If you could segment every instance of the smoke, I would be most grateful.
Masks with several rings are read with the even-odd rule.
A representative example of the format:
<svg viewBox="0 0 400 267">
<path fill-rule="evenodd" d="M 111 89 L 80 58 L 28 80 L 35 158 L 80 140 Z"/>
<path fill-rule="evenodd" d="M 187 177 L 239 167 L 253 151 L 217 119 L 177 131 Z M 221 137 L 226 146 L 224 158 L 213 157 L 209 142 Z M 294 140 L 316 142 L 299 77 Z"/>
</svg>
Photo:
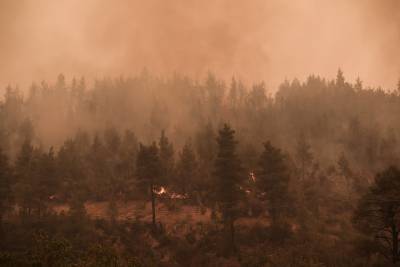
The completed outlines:
<svg viewBox="0 0 400 267">
<path fill-rule="evenodd" d="M 164 76 L 178 71 L 200 79 L 208 69 L 227 79 L 234 75 L 246 81 L 266 80 L 271 90 L 275 90 L 278 84 L 285 78 L 302 78 L 312 73 L 334 78 L 337 68 L 341 67 L 349 79 L 353 80 L 358 76 L 368 84 L 394 88 L 400 73 L 400 57 L 397 52 L 400 42 L 400 3 L 396 0 L 340 0 L 336 1 L 320 0 L 254 0 L 250 1 L 228 0 L 205 1 L 197 0 L 150 0 L 146 1 L 130 0 L 57 0 L 0 0 L 0 87 L 10 83 L 24 87 L 34 80 L 54 79 L 58 73 L 64 73 L 67 77 L 84 75 L 90 78 L 135 73 L 145 68 Z"/>
</svg>

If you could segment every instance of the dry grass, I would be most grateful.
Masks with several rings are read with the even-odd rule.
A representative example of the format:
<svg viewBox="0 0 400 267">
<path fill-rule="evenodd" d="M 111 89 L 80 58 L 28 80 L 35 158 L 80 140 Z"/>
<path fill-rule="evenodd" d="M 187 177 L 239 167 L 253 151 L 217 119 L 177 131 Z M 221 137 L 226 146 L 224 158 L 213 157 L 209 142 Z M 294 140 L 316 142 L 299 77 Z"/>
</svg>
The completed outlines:
<svg viewBox="0 0 400 267">
<path fill-rule="evenodd" d="M 208 209 L 202 214 L 200 207 L 184 205 L 179 208 L 179 210 L 168 210 L 167 206 L 160 202 L 156 207 L 157 219 L 166 224 L 172 224 L 178 221 L 186 221 L 195 223 L 200 222 L 206 222 L 210 221 L 210 217 L 211 211 Z M 126 220 L 139 219 L 142 221 L 151 221 L 151 202 L 145 203 L 137 201 L 131 201 L 127 202 L 121 202 L 117 203 L 118 215 L 118 220 Z M 108 219 L 108 202 L 89 202 L 85 204 L 86 210 L 90 217 L 94 219 L 99 218 Z M 68 205 L 62 204 L 64 205 L 55 205 L 51 208 L 57 213 L 68 212 L 69 208 Z"/>
</svg>

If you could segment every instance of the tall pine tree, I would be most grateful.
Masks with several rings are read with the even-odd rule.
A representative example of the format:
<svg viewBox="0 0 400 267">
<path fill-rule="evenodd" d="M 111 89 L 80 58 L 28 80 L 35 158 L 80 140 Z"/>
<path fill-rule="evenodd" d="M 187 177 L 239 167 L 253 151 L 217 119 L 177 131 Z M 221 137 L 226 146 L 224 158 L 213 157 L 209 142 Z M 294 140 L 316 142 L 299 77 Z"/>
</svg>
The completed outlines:
<svg viewBox="0 0 400 267">
<path fill-rule="evenodd" d="M 216 191 L 216 199 L 221 211 L 225 229 L 230 235 L 229 241 L 233 248 L 235 248 L 235 234 L 234 223 L 238 215 L 238 205 L 241 193 L 240 186 L 242 177 L 241 172 L 242 171 L 241 164 L 236 152 L 236 147 L 238 143 L 235 139 L 235 132 L 229 125 L 225 124 L 222 129 L 219 130 L 219 134 L 217 138 L 218 147 L 218 151 L 215 163 Z"/>
<path fill-rule="evenodd" d="M 4 152 L 0 149 L 0 233 L 1 235 L 2 225 L 2 221 L 4 214 L 11 206 L 11 188 L 12 176 L 11 178 L 12 173 L 8 160 L 8 159 Z"/>
<path fill-rule="evenodd" d="M 311 147 L 306 138 L 304 134 L 302 132 L 298 138 L 296 146 L 296 155 L 298 162 L 300 166 L 300 177 L 303 182 L 306 178 L 307 173 L 312 163 L 313 159 L 313 155 L 311 151 Z"/>
<path fill-rule="evenodd" d="M 163 131 L 162 129 L 161 134 L 159 141 L 159 157 L 161 165 L 162 173 L 162 178 L 164 183 L 168 183 L 172 178 L 174 170 L 174 151 L 173 144 L 171 143 L 166 135 L 164 129 Z"/>
<path fill-rule="evenodd" d="M 188 193 L 188 192 L 192 192 L 193 187 L 196 185 L 197 167 L 198 167 L 197 163 L 196 156 L 193 150 L 190 141 L 184 145 L 184 146 L 179 156 L 179 160 L 177 166 L 177 176 L 178 180 L 176 186 L 178 192 L 184 195 Z"/>
<path fill-rule="evenodd" d="M 261 155 L 259 161 L 259 170 L 257 174 L 257 179 L 256 181 L 260 190 L 264 193 L 268 202 L 268 211 L 273 224 L 275 224 L 283 217 L 291 212 L 292 208 L 292 200 L 289 194 L 289 183 L 290 175 L 285 156 L 280 149 L 273 147 L 269 141 L 264 144 L 264 150 Z"/>
<path fill-rule="evenodd" d="M 156 197 L 155 192 L 156 188 L 160 185 L 161 167 L 159 155 L 159 150 L 155 142 L 151 146 L 146 146 L 140 143 L 136 164 L 136 170 L 137 178 L 140 184 L 144 186 L 148 187 L 151 200 L 152 212 L 152 222 L 155 229 L 156 226 L 156 220 L 155 199 Z"/>
</svg>

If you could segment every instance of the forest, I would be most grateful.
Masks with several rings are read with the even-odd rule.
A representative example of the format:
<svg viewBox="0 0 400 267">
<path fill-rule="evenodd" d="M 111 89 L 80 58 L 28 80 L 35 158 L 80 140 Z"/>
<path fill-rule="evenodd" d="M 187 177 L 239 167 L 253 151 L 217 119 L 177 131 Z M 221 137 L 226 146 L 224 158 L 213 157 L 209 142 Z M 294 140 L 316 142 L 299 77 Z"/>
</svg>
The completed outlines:
<svg viewBox="0 0 400 267">
<path fill-rule="evenodd" d="M 81 267 L 213 266 L 280 267 L 329 267 L 344 266 L 371 267 L 400 266 L 400 83 L 396 90 L 368 87 L 359 79 L 353 82 L 347 81 L 340 68 L 333 81 L 313 74 L 303 81 L 296 79 L 283 81 L 273 93 L 264 81 L 249 85 L 234 77 L 227 81 L 210 72 L 199 80 L 177 73 L 163 78 L 145 70 L 131 77 L 105 77 L 100 79 L 68 78 L 61 74 L 52 82 L 34 82 L 29 88 L 7 87 L 0 105 L 0 266 Z"/>
</svg>

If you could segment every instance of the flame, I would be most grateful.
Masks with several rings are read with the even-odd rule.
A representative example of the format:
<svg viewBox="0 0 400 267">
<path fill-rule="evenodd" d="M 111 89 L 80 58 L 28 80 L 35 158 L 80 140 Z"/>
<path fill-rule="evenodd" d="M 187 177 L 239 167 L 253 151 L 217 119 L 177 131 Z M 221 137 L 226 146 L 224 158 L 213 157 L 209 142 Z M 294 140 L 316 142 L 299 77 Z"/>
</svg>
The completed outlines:
<svg viewBox="0 0 400 267">
<path fill-rule="evenodd" d="M 249 179 L 254 182 L 256 181 L 256 177 L 254 173 L 255 172 L 250 172 L 249 175 Z"/>
<path fill-rule="evenodd" d="M 245 192 L 245 193 L 249 194 L 252 192 L 250 190 L 246 189 L 241 186 L 239 186 L 239 188 L 240 190 Z"/>
<path fill-rule="evenodd" d="M 155 188 L 154 190 L 154 194 L 155 193 L 158 195 L 166 194 L 167 192 L 165 188 L 163 187 L 162 186 L 158 192 Z"/>
<path fill-rule="evenodd" d="M 158 190 L 154 189 L 154 193 L 158 195 L 165 195 L 170 198 L 173 199 L 187 199 L 188 197 L 188 195 L 187 194 L 183 194 L 173 193 L 175 192 L 170 193 L 167 191 L 165 187 L 160 187 L 160 190 Z"/>
<path fill-rule="evenodd" d="M 183 194 L 172 193 L 170 196 L 171 199 L 185 199 L 189 197 L 185 194 L 183 195 L 181 195 Z"/>
</svg>

